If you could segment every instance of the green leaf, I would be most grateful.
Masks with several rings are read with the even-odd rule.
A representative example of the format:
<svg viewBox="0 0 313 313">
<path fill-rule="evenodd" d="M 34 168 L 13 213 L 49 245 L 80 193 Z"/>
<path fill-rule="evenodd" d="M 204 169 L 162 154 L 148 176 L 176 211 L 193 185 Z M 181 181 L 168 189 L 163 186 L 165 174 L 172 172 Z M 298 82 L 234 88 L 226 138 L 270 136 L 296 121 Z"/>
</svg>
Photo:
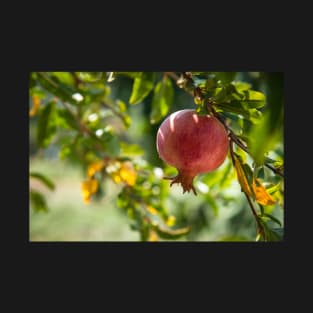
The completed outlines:
<svg viewBox="0 0 313 313">
<path fill-rule="evenodd" d="M 126 112 L 127 108 L 125 102 L 121 101 L 123 100 L 117 99 L 116 102 L 116 104 L 120 112 Z"/>
<path fill-rule="evenodd" d="M 143 72 L 113 72 L 116 74 L 114 75 L 125 76 L 133 79 L 137 77 L 140 77 Z"/>
<path fill-rule="evenodd" d="M 240 93 L 245 90 L 249 90 L 252 87 L 251 84 L 244 82 L 239 81 L 236 81 L 232 82 L 232 85 L 235 86 L 236 90 Z"/>
<path fill-rule="evenodd" d="M 51 75 L 55 77 L 62 83 L 66 85 L 69 85 L 73 87 L 75 86 L 75 81 L 73 75 L 70 74 L 72 73 L 66 72 L 50 72 Z"/>
<path fill-rule="evenodd" d="M 80 87 L 80 92 L 83 96 L 83 100 L 82 103 L 86 105 L 89 104 L 94 103 L 98 103 L 106 100 L 105 98 L 109 95 L 111 91 L 110 87 L 105 85 L 102 83 L 93 83 L 92 85 L 88 84 L 87 84 L 81 88 Z"/>
<path fill-rule="evenodd" d="M 45 72 L 39 72 L 37 76 L 38 80 L 42 87 L 48 91 L 53 95 L 59 98 L 60 100 L 74 104 L 76 104 L 80 103 L 72 97 L 76 90 L 68 85 L 65 84 L 60 81 L 56 76 L 52 76 Z"/>
<path fill-rule="evenodd" d="M 284 233 L 284 229 L 282 228 L 273 228 L 273 229 L 269 227 L 265 221 L 261 219 L 259 219 L 259 220 L 263 226 L 266 238 L 266 241 L 282 241 L 283 239 Z"/>
<path fill-rule="evenodd" d="M 32 96 L 37 96 L 40 100 L 41 98 L 41 100 L 46 98 L 47 96 L 46 91 L 39 85 L 37 85 L 35 86 L 30 89 L 30 93 L 28 93 Z"/>
<path fill-rule="evenodd" d="M 265 160 L 265 154 L 273 149 L 282 136 L 282 134 L 279 130 L 271 132 L 270 129 L 270 115 L 268 111 L 260 122 L 252 127 L 249 133 L 249 140 L 250 144 L 249 147 L 249 151 L 254 160 L 257 165 L 263 165 Z"/>
<path fill-rule="evenodd" d="M 78 123 L 77 122 L 73 116 L 68 110 L 64 109 L 58 109 L 57 112 L 58 117 L 57 120 L 57 124 L 62 127 L 67 129 L 71 128 L 77 130 L 79 129 Z"/>
<path fill-rule="evenodd" d="M 281 184 L 281 182 L 278 183 L 273 185 L 267 188 L 266 189 L 269 194 L 273 194 L 277 191 L 280 190 Z"/>
<path fill-rule="evenodd" d="M 122 156 L 127 156 L 131 157 L 134 156 L 143 155 L 144 153 L 143 149 L 138 145 L 136 144 L 129 144 L 125 142 L 120 141 L 121 155 Z"/>
<path fill-rule="evenodd" d="M 73 145 L 64 144 L 66 145 L 64 145 L 60 148 L 59 153 L 58 155 L 60 159 L 64 159 L 69 156 L 72 152 L 73 147 L 71 146 Z"/>
<path fill-rule="evenodd" d="M 30 177 L 31 177 L 35 178 L 39 180 L 50 189 L 53 190 L 55 189 L 55 184 L 48 178 L 42 174 L 37 172 L 32 172 L 30 173 Z"/>
<path fill-rule="evenodd" d="M 278 224 L 280 226 L 282 226 L 282 223 L 276 218 L 272 215 L 267 213 L 263 213 L 263 214 L 264 217 L 268 217 L 270 219 L 274 222 Z"/>
<path fill-rule="evenodd" d="M 78 72 L 79 77 L 82 81 L 87 82 L 94 82 L 98 81 L 102 79 L 104 75 L 103 76 L 103 72 Z"/>
<path fill-rule="evenodd" d="M 129 101 L 130 104 L 137 104 L 142 101 L 146 98 L 153 88 L 155 79 L 156 77 L 156 73 L 154 72 L 141 72 L 140 76 L 136 77 L 134 81 L 131 95 Z"/>
<path fill-rule="evenodd" d="M 231 162 L 230 163 L 229 161 L 224 170 L 223 175 L 220 181 L 220 186 L 223 188 L 229 185 L 232 180 L 232 178 L 230 174 L 232 172 L 233 168 L 233 166 Z M 233 174 L 235 173 L 234 171 Z"/>
<path fill-rule="evenodd" d="M 262 113 L 256 109 L 255 108 L 249 109 L 248 108 L 244 106 L 242 101 L 234 100 L 228 103 L 218 103 L 213 106 L 218 110 L 216 111 L 223 111 L 242 115 L 245 119 L 253 123 L 258 123 L 262 115 Z"/>
<path fill-rule="evenodd" d="M 215 75 L 215 77 L 217 80 L 221 80 L 222 82 L 227 83 L 233 81 L 235 77 L 237 72 L 210 72 L 210 73 Z"/>
<path fill-rule="evenodd" d="M 260 122 L 252 127 L 249 136 L 251 140 L 250 148 L 250 152 L 257 164 L 264 164 L 264 154 L 275 148 L 276 144 L 280 143 L 283 138 L 283 113 L 284 109 L 283 104 L 283 73 L 273 73 L 265 73 L 265 77 L 267 100 L 267 110 Z"/>
<path fill-rule="evenodd" d="M 283 240 L 284 234 L 284 229 L 282 228 L 273 228 L 272 231 L 275 235 L 277 239 L 279 239 L 281 241 Z"/>
<path fill-rule="evenodd" d="M 265 104 L 266 99 L 264 94 L 260 92 L 252 90 L 244 90 L 245 99 L 242 101 L 243 106 L 244 106 L 247 108 L 260 108 L 264 106 Z"/>
<path fill-rule="evenodd" d="M 174 93 L 173 86 L 171 80 L 167 77 L 160 82 L 159 81 L 154 90 L 154 96 L 151 104 L 152 108 L 150 115 L 150 123 L 155 124 L 161 120 L 168 112 L 171 105 L 172 105 Z"/>
<path fill-rule="evenodd" d="M 38 146 L 43 148 L 47 147 L 50 143 L 56 131 L 56 114 L 55 109 L 56 103 L 53 101 L 51 101 L 41 110 L 39 112 L 37 127 L 37 138 Z"/>
<path fill-rule="evenodd" d="M 215 200 L 210 193 L 208 193 L 205 195 L 205 199 L 206 201 L 210 206 L 213 212 L 215 217 L 219 216 L 218 215 L 219 209 Z"/>
<path fill-rule="evenodd" d="M 114 157 L 119 156 L 120 152 L 120 144 L 118 139 L 116 136 L 109 132 L 105 132 L 101 137 L 98 137 L 102 140 L 102 144 L 104 148 L 107 155 L 111 157 Z"/>
<path fill-rule="evenodd" d="M 269 113 L 270 117 L 268 122 L 269 132 L 271 134 L 275 131 L 281 131 L 283 123 L 284 105 L 284 74 L 281 72 L 267 72 L 269 73 L 264 73 L 266 90 L 267 96 L 267 100 L 269 109 Z"/>
<path fill-rule="evenodd" d="M 125 112 L 127 112 L 127 108 L 126 103 L 118 99 L 116 101 L 116 105 L 120 114 L 119 117 L 122 119 L 123 123 L 127 129 L 131 124 L 131 117 Z"/>
<path fill-rule="evenodd" d="M 39 192 L 34 190 L 31 190 L 30 193 L 30 198 L 31 204 L 35 212 L 41 212 L 39 211 L 47 212 L 48 210 L 48 209 L 45 197 Z"/>
</svg>

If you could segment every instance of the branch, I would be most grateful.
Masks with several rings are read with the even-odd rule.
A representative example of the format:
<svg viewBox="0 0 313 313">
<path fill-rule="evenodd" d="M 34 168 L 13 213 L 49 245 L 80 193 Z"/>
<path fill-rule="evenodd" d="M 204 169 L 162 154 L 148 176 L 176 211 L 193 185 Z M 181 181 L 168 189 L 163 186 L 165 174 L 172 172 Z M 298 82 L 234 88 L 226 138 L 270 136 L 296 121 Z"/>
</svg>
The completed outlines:
<svg viewBox="0 0 313 313">
<path fill-rule="evenodd" d="M 265 234 L 264 228 L 260 221 L 256 211 L 248 194 L 245 192 L 243 188 L 242 189 L 242 190 L 246 197 L 249 204 L 251 210 L 253 214 L 257 224 L 258 228 L 258 233 L 260 233 L 264 239 L 266 239 Z M 230 140 L 230 152 L 233 165 L 236 169 L 235 162 L 235 158 L 233 148 L 233 142 L 234 142 L 231 137 Z"/>
<path fill-rule="evenodd" d="M 164 72 L 164 75 L 166 75 L 174 79 L 175 81 L 176 83 L 179 78 L 179 76 L 178 76 L 173 72 Z"/>
<path fill-rule="evenodd" d="M 212 103 L 208 102 L 207 107 L 208 111 L 214 115 L 224 126 L 227 130 L 228 130 L 230 139 L 238 146 L 248 154 L 251 156 L 251 154 L 249 151 L 247 146 L 243 143 L 226 123 L 222 116 L 222 115 L 215 111 L 215 110 L 212 105 Z M 192 78 L 189 72 L 182 72 L 182 77 L 187 80 L 192 84 L 194 88 L 194 92 L 190 91 L 186 88 L 184 88 L 187 92 L 193 95 L 197 94 L 201 97 L 204 98 L 204 96 L 199 88 L 196 87 Z M 276 174 L 284 178 L 284 174 L 279 171 L 279 170 L 267 163 L 263 164 L 270 169 Z M 176 84 L 180 77 L 178 76 L 173 72 L 165 72 L 166 75 L 169 76 L 175 80 Z"/>
<path fill-rule="evenodd" d="M 63 101 L 58 97 L 56 97 L 68 112 L 70 113 L 77 123 L 79 127 L 80 132 L 84 135 L 85 134 L 87 134 L 94 139 L 100 143 L 98 143 L 94 144 L 98 151 L 104 152 L 102 147 L 101 144 L 102 144 L 101 139 L 94 134 L 91 129 L 89 129 L 87 125 L 83 122 L 82 121 L 79 116 L 79 112 L 76 113 L 70 106 L 69 104 Z M 43 78 L 53 86 L 58 89 L 60 89 L 60 88 L 57 83 L 56 83 L 52 80 L 50 78 L 45 72 L 38 72 Z M 77 78 L 76 82 L 80 82 L 79 78 L 76 77 Z M 75 78 L 75 74 L 71 74 L 74 75 Z M 112 107 L 109 108 L 112 109 Z"/>
</svg>

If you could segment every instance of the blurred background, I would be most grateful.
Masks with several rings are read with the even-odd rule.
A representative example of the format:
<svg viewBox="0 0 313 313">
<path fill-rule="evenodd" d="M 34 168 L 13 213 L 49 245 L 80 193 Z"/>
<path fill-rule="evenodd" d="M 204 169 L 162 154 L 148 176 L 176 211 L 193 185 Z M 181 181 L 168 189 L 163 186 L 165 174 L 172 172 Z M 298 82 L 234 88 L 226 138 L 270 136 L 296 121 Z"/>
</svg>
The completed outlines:
<svg viewBox="0 0 313 313">
<path fill-rule="evenodd" d="M 86 177 L 86 170 L 76 161 L 60 158 L 59 140 L 53 140 L 47 148 L 40 148 L 37 144 L 37 117 L 35 116 L 29 121 L 29 164 L 30 172 L 44 173 L 56 185 L 53 191 L 37 180 L 30 177 L 30 187 L 40 191 L 46 199 L 48 210 L 34 210 L 30 204 L 29 213 L 29 241 L 140 241 L 139 233 L 131 229 L 129 219 L 125 211 L 116 205 L 116 198 L 123 187 L 110 180 L 104 180 L 100 196 L 88 204 L 84 203 L 81 192 L 81 183 Z M 176 217 L 176 224 L 181 226 L 192 225 L 191 232 L 177 241 L 255 241 L 256 229 L 255 221 L 246 200 L 236 179 L 235 173 L 230 164 L 231 160 L 227 158 L 223 165 L 212 176 L 200 175 L 195 179 L 195 184 L 200 192 L 196 198 L 192 193 L 183 194 L 180 186 L 174 185 L 169 189 L 169 193 L 165 203 L 167 211 Z M 154 125 L 150 124 L 149 117 L 151 111 L 152 93 L 141 103 L 137 105 L 128 105 L 133 83 L 131 78 L 121 76 L 110 83 L 110 99 L 121 99 L 127 105 L 127 110 L 132 122 L 126 132 L 118 123 L 112 122 L 116 129 L 120 129 L 120 133 L 128 142 L 140 145 L 143 151 L 143 157 L 155 170 L 164 169 L 165 165 L 158 156 L 155 143 L 157 130 L 162 121 Z M 251 83 L 253 89 L 268 93 L 266 82 L 261 72 L 237 72 L 235 80 Z M 186 108 L 195 108 L 195 103 L 191 96 L 173 84 L 174 90 L 174 101 L 167 115 L 178 110 Z M 280 141 L 276 143 L 269 156 L 275 159 L 283 159 L 283 141 L 281 136 Z M 283 211 L 277 203 L 272 209 L 272 214 L 283 222 Z M 228 167 L 228 178 L 223 188 L 219 188 L 219 181 Z M 30 95 L 30 110 L 33 105 Z"/>
</svg>

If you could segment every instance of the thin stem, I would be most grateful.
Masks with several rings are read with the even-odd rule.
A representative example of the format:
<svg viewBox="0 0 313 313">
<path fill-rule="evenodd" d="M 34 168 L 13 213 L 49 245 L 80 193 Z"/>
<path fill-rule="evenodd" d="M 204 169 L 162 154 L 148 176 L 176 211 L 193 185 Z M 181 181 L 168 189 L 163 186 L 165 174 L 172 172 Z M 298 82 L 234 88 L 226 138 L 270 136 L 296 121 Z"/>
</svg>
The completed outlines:
<svg viewBox="0 0 313 313">
<path fill-rule="evenodd" d="M 258 233 L 260 233 L 264 239 L 266 239 L 265 234 L 265 232 L 263 226 L 260 222 L 259 218 L 255 210 L 250 198 L 245 191 L 244 193 L 246 197 L 252 212 L 255 218 L 258 228 Z"/>
<path fill-rule="evenodd" d="M 164 74 L 172 78 L 173 78 L 176 82 L 179 78 L 180 77 L 173 72 L 164 72 Z"/>
<path fill-rule="evenodd" d="M 284 177 L 284 176 L 279 170 L 267 163 L 265 163 L 265 166 L 272 170 L 272 171 L 278 175 L 282 176 L 280 177 Z"/>
<path fill-rule="evenodd" d="M 258 233 L 260 233 L 265 240 L 265 234 L 264 229 L 261 223 L 260 222 L 259 218 L 251 200 L 248 194 L 242 189 L 242 190 L 246 197 L 251 210 L 253 214 L 257 224 L 258 228 Z M 235 157 L 233 149 L 233 142 L 234 142 L 231 137 L 230 140 L 230 152 L 233 165 L 236 169 L 235 162 Z"/>
</svg>

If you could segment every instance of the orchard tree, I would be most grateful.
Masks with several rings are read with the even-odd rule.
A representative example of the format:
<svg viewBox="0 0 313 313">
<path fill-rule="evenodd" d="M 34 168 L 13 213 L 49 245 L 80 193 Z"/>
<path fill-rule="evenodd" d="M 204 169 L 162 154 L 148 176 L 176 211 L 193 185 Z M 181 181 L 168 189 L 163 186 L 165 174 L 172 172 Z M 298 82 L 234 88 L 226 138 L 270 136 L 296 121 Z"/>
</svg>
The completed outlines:
<svg viewBox="0 0 313 313">
<path fill-rule="evenodd" d="M 103 197 L 103 185 L 106 180 L 111 180 L 121 188 L 115 202 L 116 206 L 124 211 L 133 230 L 139 232 L 142 241 L 174 240 L 186 237 L 193 229 L 204 227 L 200 222 L 190 223 L 170 213 L 166 201 L 171 193 L 173 184 L 180 184 L 182 193 L 189 192 L 194 196 L 201 199 L 201 212 L 212 209 L 216 214 L 219 210 L 218 199 L 231 205 L 235 200 L 226 196 L 225 192 L 234 182 L 239 185 L 255 223 L 255 241 L 279 241 L 283 239 L 283 220 L 274 216 L 275 210 L 283 210 L 284 201 L 283 106 L 283 73 L 211 72 L 31 72 L 30 77 L 30 122 L 36 124 L 36 141 L 30 152 L 35 153 L 53 144 L 58 150 L 59 158 L 78 164 L 84 169 L 85 177 L 81 184 L 82 199 L 87 204 Z M 127 133 L 133 122 L 129 113 L 131 106 L 146 105 L 147 120 L 152 134 L 149 148 L 131 140 Z M 30 188 L 30 208 L 35 211 L 48 211 L 48 204 L 43 194 L 38 190 Z M 112 93 L 112 87 L 119 79 L 131 84 L 131 91 L 126 100 L 121 99 L 119 92 Z M 30 172 L 30 177 L 39 180 L 52 190 L 56 186 L 44 173 Z M 193 100 L 193 107 L 175 103 L 174 99 L 186 99 L 186 96 Z M 152 157 L 145 158 L 150 153 L 159 157 L 157 161 Z"/>
</svg>

